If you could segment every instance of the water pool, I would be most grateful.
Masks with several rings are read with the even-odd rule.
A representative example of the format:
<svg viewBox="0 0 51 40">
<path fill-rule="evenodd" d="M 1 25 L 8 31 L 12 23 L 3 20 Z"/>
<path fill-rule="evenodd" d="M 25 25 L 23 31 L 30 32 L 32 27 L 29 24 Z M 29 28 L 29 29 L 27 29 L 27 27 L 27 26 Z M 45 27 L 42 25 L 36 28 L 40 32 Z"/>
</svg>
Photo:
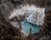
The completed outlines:
<svg viewBox="0 0 51 40">
<path fill-rule="evenodd" d="M 30 32 L 30 28 L 33 29 L 31 30 L 32 34 L 40 32 L 40 27 L 36 25 L 31 24 L 26 21 L 23 21 L 21 22 L 23 31 L 29 34 Z"/>
</svg>

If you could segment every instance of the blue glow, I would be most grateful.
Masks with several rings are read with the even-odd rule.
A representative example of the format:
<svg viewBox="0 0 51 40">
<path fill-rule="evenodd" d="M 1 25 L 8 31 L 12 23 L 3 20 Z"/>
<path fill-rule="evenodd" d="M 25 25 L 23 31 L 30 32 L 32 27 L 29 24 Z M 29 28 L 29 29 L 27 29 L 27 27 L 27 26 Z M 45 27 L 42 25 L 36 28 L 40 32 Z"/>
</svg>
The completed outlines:
<svg viewBox="0 0 51 40">
<path fill-rule="evenodd" d="M 21 22 L 22 24 L 22 29 L 27 33 L 31 32 L 30 31 L 30 27 L 32 30 L 32 34 L 37 33 L 40 31 L 40 27 L 36 25 L 34 25 L 30 23 L 26 22 L 28 21 L 23 21 Z"/>
</svg>

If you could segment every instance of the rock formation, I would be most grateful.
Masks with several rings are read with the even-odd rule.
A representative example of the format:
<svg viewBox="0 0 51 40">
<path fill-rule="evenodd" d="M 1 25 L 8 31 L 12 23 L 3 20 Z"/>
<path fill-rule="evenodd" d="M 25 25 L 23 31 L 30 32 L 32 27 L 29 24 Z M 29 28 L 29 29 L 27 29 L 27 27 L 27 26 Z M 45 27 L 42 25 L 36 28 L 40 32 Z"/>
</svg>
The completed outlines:
<svg viewBox="0 0 51 40">
<path fill-rule="evenodd" d="M 36 6 L 39 6 L 39 7 L 46 7 L 45 14 L 47 16 L 45 17 L 45 28 L 47 28 L 48 31 L 48 33 L 46 32 L 46 34 L 48 34 L 50 36 L 51 35 L 51 0 L 49 1 L 49 0 L 47 1 L 47 0 L 0 0 L 0 40 L 25 40 L 25 39 L 28 40 L 22 35 L 22 33 L 20 32 L 20 30 L 14 27 L 8 21 L 7 17 L 10 15 L 10 11 L 12 11 L 13 9 L 16 8 L 16 5 L 18 5 L 19 6 L 20 4 L 26 4 L 26 3 L 29 3 L 29 4 L 35 4 Z M 41 38 L 40 38 L 41 36 L 40 37 L 39 36 L 37 40 L 39 39 L 39 40 L 41 40 Z M 33 38 L 35 37 L 33 36 L 33 38 L 30 39 L 30 40 L 32 39 L 32 40 L 34 40 Z M 51 39 L 47 39 L 47 40 L 51 40 Z M 44 36 L 42 36 L 43 38 Z M 42 40 L 44 40 L 44 39 L 42 39 Z M 6 15 L 8 15 L 6 16 Z M 46 3 L 47 2 L 47 3 Z M 49 30 L 50 29 L 50 30 Z M 39 35 L 39 34 L 38 34 Z M 36 37 L 37 37 L 37 36 Z M 24 38 L 24 39 L 23 39 Z M 35 39 L 36 40 L 36 39 Z M 46 40 L 46 39 L 45 40 Z"/>
<path fill-rule="evenodd" d="M 45 8 L 45 13 L 46 17 L 45 18 L 45 22 L 47 29 L 50 33 L 51 35 L 51 1 L 48 0 L 46 6 L 45 5 L 46 10 Z"/>
</svg>

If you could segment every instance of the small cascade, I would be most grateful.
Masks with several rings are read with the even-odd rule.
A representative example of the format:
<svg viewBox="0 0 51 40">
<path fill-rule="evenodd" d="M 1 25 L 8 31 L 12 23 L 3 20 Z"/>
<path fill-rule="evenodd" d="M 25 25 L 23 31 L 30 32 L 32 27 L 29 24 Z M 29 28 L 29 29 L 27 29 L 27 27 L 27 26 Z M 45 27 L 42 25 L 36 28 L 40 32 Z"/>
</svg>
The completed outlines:
<svg viewBox="0 0 51 40">
<path fill-rule="evenodd" d="M 23 34 L 25 35 L 29 35 L 30 31 L 31 28 L 31 33 L 34 34 L 40 32 L 41 27 L 38 25 L 43 25 L 45 13 L 44 14 L 45 8 L 41 8 L 37 7 L 34 5 L 27 5 L 29 4 L 22 6 L 21 8 L 15 9 L 11 12 L 10 13 L 11 15 L 9 17 L 10 20 L 14 18 L 15 16 L 17 20 L 15 21 L 17 22 L 11 22 L 12 25 L 16 27 L 19 28 L 21 28 L 21 32 L 25 33 Z M 13 19 L 13 21 L 14 21 L 14 20 Z M 16 24 L 16 25 L 15 26 L 15 24 Z M 19 23 L 19 26 L 18 25 Z M 18 27 L 17 27 L 17 26 L 18 26 Z"/>
</svg>

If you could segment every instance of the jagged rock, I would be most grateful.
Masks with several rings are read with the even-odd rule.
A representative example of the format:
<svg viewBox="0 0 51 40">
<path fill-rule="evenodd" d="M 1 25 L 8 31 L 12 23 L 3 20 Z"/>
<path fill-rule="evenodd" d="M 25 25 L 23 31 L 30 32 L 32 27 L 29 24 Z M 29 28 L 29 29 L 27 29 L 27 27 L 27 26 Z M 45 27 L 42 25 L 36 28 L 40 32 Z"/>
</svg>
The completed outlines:
<svg viewBox="0 0 51 40">
<path fill-rule="evenodd" d="M 14 6 L 11 2 L 10 0 L 0 0 L 1 4 L 0 5 L 0 40 L 21 40 L 25 39 L 21 37 L 22 35 L 21 31 L 17 28 L 14 27 L 8 22 L 7 18 L 10 13 L 10 12 L 14 7 Z"/>
<path fill-rule="evenodd" d="M 23 40 L 22 38 L 24 37 L 20 38 L 21 35 L 20 35 L 20 31 L 17 28 L 15 28 L 13 26 L 11 26 L 11 24 L 5 21 L 1 16 L 0 14 L 0 40 L 21 40 L 21 39 Z M 0 0 L 0 10 L 6 20 L 9 13 L 10 13 L 11 10 L 13 10 L 15 6 L 15 2 L 12 2 L 12 0 Z M 25 3 L 26 4 L 26 3 L 30 3 L 30 4 L 32 3 L 35 4 L 36 6 L 44 7 L 46 4 L 44 4 L 45 3 L 45 1 L 47 1 L 47 0 L 44 1 L 44 0 L 41 0 L 39 1 L 39 0 L 25 0 L 23 1 L 23 5 Z M 49 22 L 49 20 L 51 20 L 51 16 L 50 16 L 51 14 L 48 14 L 49 16 L 47 16 L 47 18 L 46 17 L 45 18 L 47 21 L 45 23 L 47 23 L 48 26 L 47 26 L 48 27 L 47 29 L 50 28 L 51 29 L 50 27 L 51 27 L 51 23 Z M 49 7 L 50 11 L 51 11 L 51 9 Z M 51 3 L 50 1 L 49 2 Z M 48 6 L 49 6 L 49 3 Z M 30 1 L 30 2 L 29 1 Z M 19 3 L 19 2 L 18 2 Z M 13 3 L 13 4 L 12 3 Z M 51 12 L 50 13 L 51 13 Z M 7 15 L 7 16 L 6 15 Z M 48 21 L 48 22 L 47 22 Z M 49 35 L 50 35 L 50 34 Z"/>
</svg>

